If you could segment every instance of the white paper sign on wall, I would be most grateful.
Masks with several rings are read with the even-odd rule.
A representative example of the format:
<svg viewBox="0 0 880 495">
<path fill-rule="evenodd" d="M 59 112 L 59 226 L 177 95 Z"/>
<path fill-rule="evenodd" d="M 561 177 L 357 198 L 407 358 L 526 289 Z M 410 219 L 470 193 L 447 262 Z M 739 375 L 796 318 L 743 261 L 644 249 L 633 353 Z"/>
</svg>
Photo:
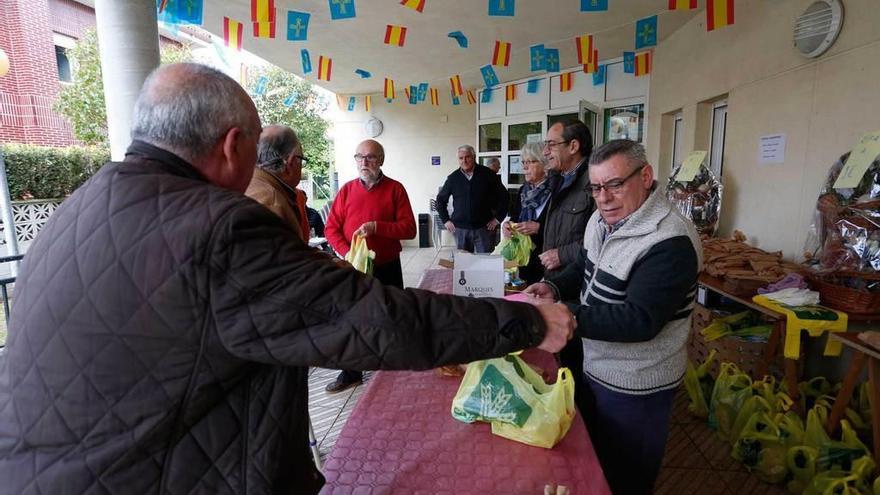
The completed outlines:
<svg viewBox="0 0 880 495">
<path fill-rule="evenodd" d="M 786 134 L 776 134 L 772 135 L 761 136 L 759 140 L 759 164 L 763 165 L 768 164 L 775 164 L 784 163 L 785 159 Z"/>
</svg>

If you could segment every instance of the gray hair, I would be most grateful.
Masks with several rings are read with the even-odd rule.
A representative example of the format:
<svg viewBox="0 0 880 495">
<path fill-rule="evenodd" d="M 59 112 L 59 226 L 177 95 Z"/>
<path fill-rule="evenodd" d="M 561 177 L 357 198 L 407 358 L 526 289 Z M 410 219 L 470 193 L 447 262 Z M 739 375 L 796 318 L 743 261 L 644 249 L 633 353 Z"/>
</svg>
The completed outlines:
<svg viewBox="0 0 880 495">
<path fill-rule="evenodd" d="M 524 145 L 521 150 L 521 158 L 523 162 L 527 159 L 531 159 L 539 161 L 543 167 L 547 166 L 548 162 L 546 158 L 543 154 L 543 143 L 533 142 Z"/>
<path fill-rule="evenodd" d="M 602 163 L 617 155 L 622 155 L 626 157 L 628 165 L 632 170 L 648 165 L 645 149 L 642 145 L 634 141 L 626 139 L 616 139 L 608 142 L 595 149 L 590 156 L 589 165 L 597 165 Z"/>
<path fill-rule="evenodd" d="M 486 160 L 485 164 L 487 167 L 492 165 L 493 164 L 498 164 L 500 168 L 500 159 L 497 157 L 490 157 Z"/>
<path fill-rule="evenodd" d="M 237 127 L 246 133 L 256 135 L 261 129 L 253 129 L 253 106 L 246 94 L 238 83 L 218 70 L 203 65 L 191 63 L 180 63 L 162 66 L 154 70 L 145 81 L 134 108 L 131 133 L 132 138 L 144 141 L 172 152 L 192 163 L 208 153 L 221 137 L 233 127 Z"/>
<path fill-rule="evenodd" d="M 458 152 L 462 151 L 466 151 L 468 153 L 472 156 L 476 156 L 475 149 L 470 145 L 460 145 L 457 150 Z"/>
<path fill-rule="evenodd" d="M 277 125 L 266 126 L 261 134 L 258 144 L 257 153 L 257 167 L 271 172 L 280 173 L 285 169 L 287 160 L 295 149 L 300 145 L 300 141 L 295 132 L 289 127 Z"/>
</svg>

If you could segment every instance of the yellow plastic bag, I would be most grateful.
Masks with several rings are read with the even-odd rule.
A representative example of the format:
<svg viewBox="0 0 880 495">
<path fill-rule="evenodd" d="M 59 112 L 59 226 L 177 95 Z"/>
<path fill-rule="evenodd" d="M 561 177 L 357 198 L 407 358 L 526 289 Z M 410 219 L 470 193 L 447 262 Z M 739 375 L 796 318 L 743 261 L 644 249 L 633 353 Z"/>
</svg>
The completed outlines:
<svg viewBox="0 0 880 495">
<path fill-rule="evenodd" d="M 369 249 L 366 240 L 363 236 L 357 235 L 352 240 L 351 248 L 345 257 L 345 261 L 349 262 L 356 270 L 368 275 L 372 275 L 373 269 L 373 261 L 375 258 L 375 252 Z"/>
<path fill-rule="evenodd" d="M 568 432 L 575 414 L 574 395 L 574 382 L 570 371 L 566 368 L 559 368 L 556 384 L 549 385 L 518 356 L 508 355 L 504 357 L 470 363 L 452 403 L 451 413 L 454 418 L 467 423 L 478 421 L 491 422 L 493 434 L 530 445 L 552 449 Z"/>
<path fill-rule="evenodd" d="M 785 479 L 787 473 L 786 460 L 786 447 L 781 437 L 780 429 L 766 411 L 761 409 L 761 401 L 765 407 L 766 403 L 761 397 L 753 397 L 755 405 L 754 412 L 744 426 L 735 443 L 731 454 L 733 458 L 743 463 L 748 470 L 755 473 L 758 478 L 769 483 L 776 483 Z"/>
<path fill-rule="evenodd" d="M 720 438 L 724 440 L 731 440 L 731 431 L 737 416 L 745 401 L 753 395 L 753 391 L 751 378 L 745 374 L 733 363 L 725 362 L 721 366 L 711 398 L 708 422 L 710 427 L 717 430 Z"/>
<path fill-rule="evenodd" d="M 804 495 L 836 495 L 841 494 L 866 495 L 874 491 L 871 481 L 875 467 L 875 463 L 869 454 L 853 461 L 851 469 L 845 470 L 832 470 L 817 473 L 805 491 Z"/>
<path fill-rule="evenodd" d="M 709 401 L 714 384 L 714 380 L 709 373 L 711 366 L 716 354 L 716 350 L 712 350 L 704 362 L 695 368 L 692 363 L 688 360 L 686 372 L 684 379 L 684 383 L 690 402 L 688 409 L 696 416 L 704 419 L 708 417 L 709 409 Z"/>
<path fill-rule="evenodd" d="M 853 462 L 863 456 L 870 454 L 867 448 L 858 438 L 857 434 L 847 420 L 841 420 L 841 441 L 832 440 L 825 431 L 828 411 L 824 406 L 818 405 L 808 412 L 804 440 L 804 444 L 817 450 L 816 465 L 816 471 L 838 470 L 847 471 L 852 470 Z"/>
<path fill-rule="evenodd" d="M 502 239 L 492 254 L 501 255 L 505 260 L 514 262 L 518 267 L 522 267 L 528 265 L 531 252 L 534 247 L 531 237 L 527 235 L 514 231 L 510 237 Z"/>
<path fill-rule="evenodd" d="M 786 464 L 789 471 L 789 475 L 787 479 L 786 487 L 789 492 L 795 494 L 801 494 L 810 484 L 816 473 L 816 459 L 818 456 L 818 450 L 812 447 L 802 445 L 789 448 L 786 457 Z"/>
</svg>

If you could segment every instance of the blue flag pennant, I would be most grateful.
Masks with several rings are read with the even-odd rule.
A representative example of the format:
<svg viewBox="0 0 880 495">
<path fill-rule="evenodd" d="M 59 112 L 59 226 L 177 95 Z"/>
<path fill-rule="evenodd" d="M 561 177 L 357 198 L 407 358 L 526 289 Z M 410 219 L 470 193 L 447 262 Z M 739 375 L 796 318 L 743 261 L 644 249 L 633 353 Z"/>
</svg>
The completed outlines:
<svg viewBox="0 0 880 495">
<path fill-rule="evenodd" d="M 296 92 L 292 93 L 284 100 L 283 104 L 287 107 L 292 107 L 296 100 Z"/>
<path fill-rule="evenodd" d="M 488 0 L 488 16 L 515 16 L 515 0 Z"/>
<path fill-rule="evenodd" d="M 361 77 L 361 78 L 366 79 L 371 77 L 371 73 L 365 70 L 361 69 L 356 69 L 354 72 Z"/>
<path fill-rule="evenodd" d="M 344 19 L 356 17 L 355 6 L 354 0 L 328 0 L 331 17 L 332 20 Z"/>
<path fill-rule="evenodd" d="M 657 45 L 658 25 L 658 19 L 657 14 L 653 16 L 638 20 L 636 24 L 635 34 L 636 38 L 635 43 L 635 49 L 639 49 Z"/>
<path fill-rule="evenodd" d="M 460 99 L 459 97 L 452 94 L 452 101 L 453 105 L 460 105 Z"/>
<path fill-rule="evenodd" d="M 491 64 L 484 66 L 480 69 L 484 82 L 487 87 L 491 87 L 500 83 L 495 72 Z"/>
<path fill-rule="evenodd" d="M 305 12 L 288 11 L 287 20 L 287 40 L 292 41 L 303 41 L 307 40 L 308 34 L 308 27 L 310 18 L 310 14 Z"/>
<path fill-rule="evenodd" d="M 608 0 L 581 0 L 581 4 L 580 9 L 583 12 L 587 12 L 608 11 Z"/>
<path fill-rule="evenodd" d="M 352 96 L 350 96 L 348 102 L 348 111 L 353 111 L 355 107 L 356 103 L 356 97 Z"/>
<path fill-rule="evenodd" d="M 481 99 L 481 103 L 487 103 L 491 102 L 492 96 L 492 89 L 490 88 L 485 88 L 482 93 Z"/>
<path fill-rule="evenodd" d="M 448 37 L 455 39 L 461 48 L 468 48 L 468 40 L 466 36 L 460 31 L 456 31 L 448 33 Z"/>
<path fill-rule="evenodd" d="M 528 93 L 537 93 L 539 85 L 540 80 L 538 79 L 535 79 L 528 81 L 527 90 Z"/>
<path fill-rule="evenodd" d="M 303 69 L 303 74 L 307 74 L 312 71 L 312 67 L 308 50 L 302 48 L 301 52 L 301 56 Z"/>
<path fill-rule="evenodd" d="M 417 104 L 418 102 L 418 94 L 419 90 L 418 86 L 412 85 L 410 86 L 409 103 L 412 104 Z"/>
<path fill-rule="evenodd" d="M 546 48 L 544 51 L 545 53 L 545 69 L 549 72 L 560 72 L 560 67 L 559 50 Z"/>
<path fill-rule="evenodd" d="M 156 16 L 158 20 L 169 24 L 185 24 L 202 25 L 203 21 L 204 0 L 168 0 L 164 10 Z M 157 8 L 161 4 L 161 0 L 157 0 Z"/>
<path fill-rule="evenodd" d="M 600 85 L 605 83 L 606 73 L 606 65 L 600 65 L 592 75 L 593 85 Z"/>
<path fill-rule="evenodd" d="M 635 52 L 624 52 L 624 73 L 635 73 Z"/>
<path fill-rule="evenodd" d="M 426 82 L 424 83 L 419 84 L 418 89 L 418 96 L 417 98 L 419 102 L 427 100 L 426 99 L 429 87 L 428 83 Z"/>
<path fill-rule="evenodd" d="M 257 84 L 254 91 L 255 95 L 261 96 L 265 94 L 267 88 L 268 80 L 267 76 L 261 76 L 258 80 Z"/>
<path fill-rule="evenodd" d="M 543 44 L 538 44 L 530 47 L 530 59 L 531 71 L 535 71 L 544 70 L 546 66 L 546 59 L 545 48 Z"/>
</svg>

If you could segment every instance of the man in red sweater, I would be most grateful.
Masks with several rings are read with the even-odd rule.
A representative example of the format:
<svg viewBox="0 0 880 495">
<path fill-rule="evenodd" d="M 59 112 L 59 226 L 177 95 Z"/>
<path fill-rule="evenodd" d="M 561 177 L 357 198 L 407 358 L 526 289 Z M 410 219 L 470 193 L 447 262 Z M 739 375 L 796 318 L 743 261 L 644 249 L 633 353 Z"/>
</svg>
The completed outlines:
<svg viewBox="0 0 880 495">
<path fill-rule="evenodd" d="M 359 179 L 349 181 L 339 191 L 334 201 L 325 226 L 325 235 L 331 246 L 340 255 L 345 256 L 350 249 L 353 236 L 359 234 L 366 238 L 368 247 L 375 252 L 373 276 L 384 284 L 403 289 L 403 279 L 400 258 L 401 247 L 400 240 L 414 238 L 416 234 L 416 225 L 408 196 L 402 184 L 384 175 L 381 170 L 385 158 L 383 146 L 374 140 L 365 140 L 358 145 L 354 157 L 359 173 Z M 362 372 L 345 370 L 340 372 L 335 381 L 326 387 L 328 393 L 340 392 L 362 382 Z"/>
</svg>

